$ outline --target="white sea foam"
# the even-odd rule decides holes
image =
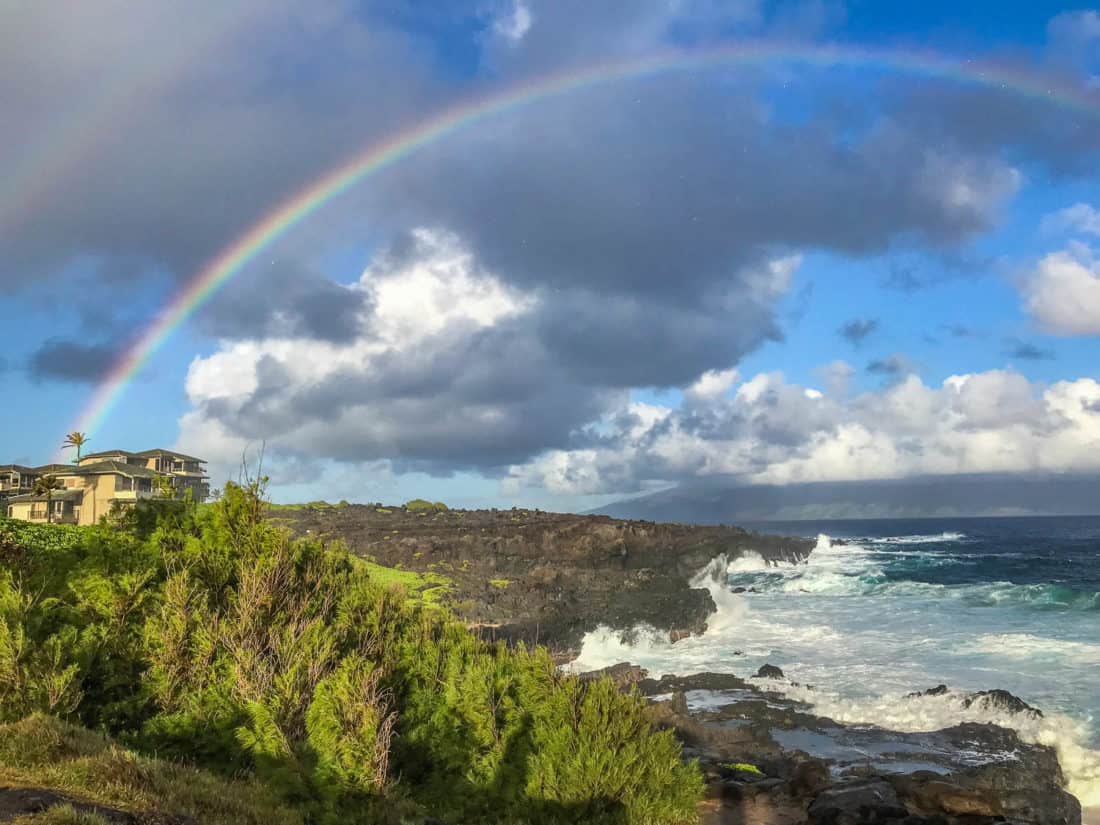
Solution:
[[[888,577],[894,559],[924,556],[922,547],[888,549],[866,541],[835,545],[823,534],[806,562],[771,564],[756,553],[715,560],[692,582],[709,590],[719,608],[706,633],[671,644],[666,633],[645,629],[629,637],[603,627],[585,636],[576,669],[589,670],[628,660],[648,669],[653,676],[718,671],[748,676],[765,662],[781,666],[795,680],[821,688],[803,696],[821,714],[852,723],[876,724],[905,731],[940,729],[964,721],[990,721],[1016,729],[1024,740],[1054,746],[1072,790],[1087,807],[1100,808],[1100,730],[1095,723],[1100,710],[1095,687],[1100,649],[1100,614],[1084,595],[1067,608],[1067,588],[1059,585],[1017,585],[1002,581],[949,586]],[[962,707],[961,693],[939,698],[902,699],[905,693],[942,682],[969,691],[1003,687],[1042,707],[1047,717],[1038,720],[994,710]],[[729,584],[753,588],[753,593],[738,595],[729,592]]]
[[[939,534],[927,535],[914,535],[868,538],[863,538],[858,541],[880,544],[912,544],[949,543],[963,541],[968,537],[963,533],[955,532],[944,532]]]
[[[956,647],[956,652],[967,654],[992,654],[1022,659],[1045,658],[1056,658],[1068,660],[1075,665],[1100,665],[1100,643],[1094,643],[1038,636],[1025,633],[1005,633],[1001,634],[983,634]]]

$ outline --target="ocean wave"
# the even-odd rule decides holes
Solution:
[[[951,599],[973,607],[1014,606],[1046,611],[1100,611],[1100,591],[1080,590],[1061,583],[1018,584],[1009,581],[951,584],[922,581],[907,576],[922,569],[949,566],[967,561],[940,555],[914,553],[892,554],[887,558],[868,547],[858,544],[834,545],[828,536],[820,536],[817,545],[807,562],[796,564],[775,564],[752,552],[726,563],[727,583],[732,586],[751,586],[758,591],[797,594],[826,594],[848,596],[935,599]],[[959,536],[963,534],[944,533],[950,536]]]
[[[1077,665],[1092,664],[1100,664],[1100,643],[1095,643],[1038,636],[1026,633],[998,633],[994,634],[984,634],[957,646],[955,652],[962,655],[987,654],[1017,658],[1026,660],[1036,658],[1054,658],[1067,660]]]
[[[965,541],[968,537],[964,533],[956,532],[943,532],[938,534],[924,535],[915,535],[880,537],[864,537],[853,540],[861,543],[905,545],[916,544],[949,543]]]

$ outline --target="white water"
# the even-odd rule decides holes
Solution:
[[[870,724],[908,732],[937,730],[965,721],[990,722],[1015,729],[1024,741],[1053,746],[1058,755],[1071,790],[1086,807],[1100,807],[1100,618],[1094,612],[1075,614],[1069,623],[1064,614],[1028,609],[1028,589],[1000,583],[956,587],[907,581],[888,581],[875,560],[874,543],[914,545],[930,542],[965,541],[963,534],[945,534],[932,537],[902,536],[834,547],[823,535],[807,563],[771,565],[754,552],[735,559],[717,558],[692,583],[709,589],[719,609],[704,635],[669,644],[667,635],[642,628],[627,645],[617,633],[602,628],[587,635],[574,668],[587,671],[627,660],[643,666],[655,676],[720,670],[748,677],[765,661],[781,666],[790,678],[815,687],[768,683],[813,706],[816,713],[844,722]],[[1042,719],[975,706],[964,708],[962,698],[965,691],[1004,688],[1045,711]],[[943,683],[954,689],[946,696],[906,698],[905,694]],[[754,587],[760,592],[741,595],[730,593],[730,586]]]

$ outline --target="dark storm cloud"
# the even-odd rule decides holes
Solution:
[[[487,471],[521,461],[549,446],[566,446],[573,431],[600,414],[613,401],[622,401],[623,395],[573,382],[519,325],[506,324],[478,332],[452,328],[414,351],[380,358],[367,371],[345,368],[305,387],[292,384],[285,367],[268,356],[258,363],[256,388],[239,409],[216,399],[206,404],[205,414],[229,426],[234,433],[249,439],[274,438],[293,430],[295,446],[315,454],[357,461],[385,458],[395,459],[405,468],[444,474],[458,468],[475,468]]]
[[[24,283],[28,272],[44,275],[83,258],[139,263],[126,287],[152,270],[186,278],[266,211],[349,152],[435,104],[442,91],[413,38],[368,16],[368,12],[334,0],[216,3],[199,0],[185,9],[165,0],[152,0],[138,8],[113,0],[77,4],[46,0],[26,6],[0,29],[0,98],[6,102],[0,140],[5,145],[6,191],[0,205],[0,240],[5,250],[0,282]]]
[[[364,291],[338,284],[323,276],[292,264],[276,264],[255,268],[234,282],[219,295],[198,322],[205,332],[220,338],[238,339],[267,337],[302,337],[335,342],[347,342],[361,333],[363,320],[370,312],[370,295]]]
[[[842,325],[838,331],[838,334],[854,346],[859,346],[871,335],[878,330],[879,324],[878,319],[870,318],[853,318]]]
[[[122,346],[103,344],[90,344],[54,338],[44,342],[28,359],[27,370],[30,377],[35,381],[50,380],[83,383],[95,383],[103,378],[122,353]]]
[[[771,266],[780,257],[815,249],[842,256],[884,255],[902,244],[940,254],[991,228],[1018,183],[1011,166],[1021,154],[1078,153],[1065,168],[1085,168],[1095,147],[1061,110],[1019,139],[961,121],[966,102],[1007,126],[1037,112],[982,89],[973,102],[949,88],[943,104],[899,84],[849,118],[836,117],[838,100],[851,106],[852,94],[822,88],[797,121],[776,116],[755,72],[719,71],[663,75],[593,86],[490,117],[423,149],[343,197],[271,249],[209,306],[200,321],[205,332],[224,338],[303,337],[341,346],[371,333],[370,295],[315,275],[334,241],[387,246],[392,266],[415,262],[422,252],[406,233],[422,226],[452,231],[469,250],[477,267],[538,301],[522,319],[487,331],[452,329],[304,386],[292,382],[290,364],[265,356],[245,399],[203,401],[205,415],[249,439],[290,432],[311,454],[359,459],[389,457],[436,469],[499,466],[566,443],[632,386],[687,387],[703,370],[726,368],[781,332],[774,316],[791,274]],[[242,0],[250,25],[211,39],[208,15],[225,4],[148,2],[137,16],[101,14],[122,0],[81,4],[36,2],[0,33],[0,140],[21,164],[49,130],[37,111],[76,112],[110,76],[135,101],[109,120],[110,139],[91,144],[33,204],[33,212],[0,222],[0,282],[26,284],[75,260],[122,262],[100,284],[123,298],[152,271],[185,279],[278,202],[354,151],[425,118],[447,104],[575,65],[646,54],[665,45],[768,32],[770,3],[529,1],[531,28],[511,39],[496,24],[513,4],[472,2],[441,13],[448,31],[472,15],[485,23],[473,36],[464,75],[443,77],[438,45],[401,26],[408,12],[395,4]],[[157,85],[156,58],[181,38],[199,44],[181,70]],[[55,369],[95,373],[96,346]],[[782,421],[761,432],[783,444],[795,437]],[[898,376],[902,364],[886,358],[869,371]],[[43,32],[76,48],[41,50]],[[787,13],[785,26],[817,25]]]
[[[1022,360],[1036,361],[1043,360],[1051,360],[1055,358],[1055,354],[1052,350],[1040,347],[1032,343],[1016,339],[1011,339],[1006,342],[1006,352],[1010,357]]]
[[[1057,176],[1095,176],[1100,154],[1100,116],[1094,107],[1063,105],[1054,94],[1047,101],[1038,96],[978,87],[961,87],[955,84],[925,80],[920,83],[899,84],[898,94],[885,96],[884,101],[897,121],[929,143],[952,146],[962,151],[986,154],[1006,154],[1022,162],[1035,163]],[[1080,86],[1082,99],[1095,92],[1087,91],[1086,80],[1079,76],[1068,80],[1069,84]]]

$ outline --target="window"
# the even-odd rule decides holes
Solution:
[[[64,513],[64,509],[65,501],[54,501],[53,504],[53,511],[55,515],[61,515]]]
[[[133,491],[133,479],[123,476],[116,476],[115,481],[115,487],[116,491]]]

